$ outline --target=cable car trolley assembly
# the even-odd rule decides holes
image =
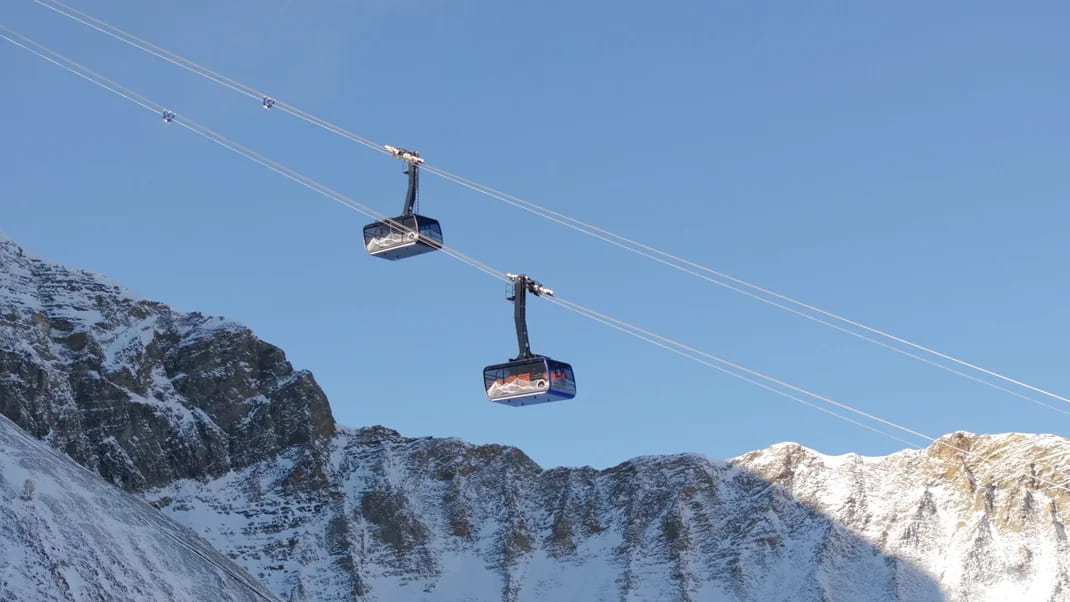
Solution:
[[[400,216],[366,225],[363,230],[364,244],[369,255],[390,260],[396,260],[441,249],[443,242],[441,227],[438,221],[414,212],[418,194],[418,167],[423,161],[418,152],[387,145],[383,147],[392,155],[408,163],[405,173],[409,176],[409,183],[402,214]]]
[[[526,293],[530,292],[537,296],[545,295],[552,296],[554,292],[525,275],[506,274],[513,282],[513,293],[507,299],[513,302],[515,324],[519,350],[518,356],[506,363],[491,365],[484,368],[484,382],[486,394],[490,401],[515,406],[523,406],[575,398],[576,388],[573,370],[569,364],[530,352],[526,322]]]

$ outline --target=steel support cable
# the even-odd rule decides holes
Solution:
[[[254,99],[261,100],[270,96],[263,92],[141,38],[133,34],[56,0],[32,0],[37,4],[84,25],[190,72]],[[323,120],[281,100],[273,98],[275,107],[316,126],[322,127],[385,154],[389,154],[381,145],[351,132],[340,131],[337,127]]]
[[[150,54],[247,96],[258,99],[267,97],[262,92],[183,57],[58,1],[53,3],[77,15],[70,14],[39,0],[33,0],[38,4]],[[255,160],[287,177],[378,220],[399,226],[394,220],[348,198],[328,188],[318,190],[319,183],[312,184],[296,173],[284,173],[276,169],[284,166],[231,140],[226,140],[232,145],[239,147],[265,161]],[[307,122],[327,129],[385,154],[390,154],[383,146],[351,132],[338,131],[337,127],[317,117],[276,99],[275,106]],[[503,274],[443,244],[441,250],[450,255],[498,278],[504,278]],[[198,125],[186,120],[178,120],[179,126]],[[224,137],[212,131],[208,138],[216,136]],[[102,80],[109,81],[106,77],[93,73]],[[227,148],[243,154],[235,148],[224,144]],[[430,242],[426,237],[420,236],[424,242]],[[93,72],[82,65],[78,67]],[[123,36],[133,39],[134,43]]]
[[[143,99],[138,98],[139,95],[130,95],[101,82],[96,81],[91,77],[76,70],[68,67],[62,64],[58,61],[37,51],[23,43],[4,34],[0,34],[0,38],[2,38],[16,46],[28,51],[51,63],[64,69],[121,97],[148,110],[157,111],[160,109],[145,103]],[[0,24],[0,30],[1,30],[22,40],[29,44],[41,47],[40,45]]]
[[[592,232],[600,233],[599,239],[653,260],[651,253],[671,261],[659,260],[659,262],[693,275],[698,275],[682,266],[689,266],[747,288],[920,351],[1051,398],[1070,403],[1068,398],[870,326],[760,286],[621,235],[432,166],[424,165],[427,171],[471,189],[592,236]],[[38,4],[196,74],[253,98],[266,98],[264,93],[136,36],[117,27],[56,0],[32,0]],[[381,145],[277,99],[275,106],[294,116],[380,152],[387,152]],[[872,338],[785,306],[764,297],[707,277],[706,280],[779,308],[869,342],[877,342]],[[921,360],[930,365],[1049,408],[1054,408],[1035,399],[1009,390],[930,360]],[[921,361],[920,356],[885,343],[880,346]]]
[[[261,100],[270,96],[263,92],[141,38],[133,34],[56,0],[32,0],[37,4],[84,25],[190,72],[254,99]],[[272,98],[277,108],[309,123],[329,130],[385,154],[389,154],[383,146],[354,133],[345,131],[323,120],[281,100]]]
[[[175,123],[230,150],[266,167],[330,199],[378,221],[383,221],[402,230],[403,225],[359,202],[273,160],[195,122],[175,118]],[[480,261],[454,248],[433,241],[418,233],[420,241],[435,243],[443,253],[498,279],[508,281],[503,272],[499,271]]]
[[[632,330],[620,324],[615,320],[603,318],[596,312],[588,312],[567,302],[550,296],[548,300],[568,310],[661,348],[766,390],[795,401],[814,409],[907,445],[912,449],[916,449],[916,443],[879,429],[873,426],[849,417],[757,380],[731,370],[723,366],[692,354],[683,348],[663,342],[653,337],[649,337],[636,330]]]
[[[965,456],[976,457],[971,453],[927,435],[812,392],[739,365],[575,303],[548,295],[548,300],[579,314],[591,318],[649,342],[660,341],[665,344],[655,343],[664,348],[671,345],[695,355],[707,358],[740,371],[875,421],[958,452]],[[346,206],[378,220],[381,214],[271,159],[237,143],[191,120],[179,121],[176,116],[173,122],[187,129]],[[6,36],[0,34],[2,38],[48,61],[130,101],[155,112],[160,105],[50,49],[1,25],[2,29],[111,84],[103,83]],[[501,272],[454,249],[447,249],[449,255],[498,279],[509,280]],[[825,412],[905,443],[909,442],[831,411]],[[1024,476],[1070,492],[1070,488],[1033,475]],[[721,371],[776,392],[774,388],[766,386],[727,370]],[[680,354],[706,364],[692,355]],[[799,400],[781,391],[777,393]],[[804,401],[807,406],[817,407]],[[126,95],[118,90],[126,90]]]
[[[757,291],[886,338],[1003,380],[1068,403],[1069,399],[972,364],[796,300],[650,246],[554,211],[437,168],[428,164],[424,170],[460,185],[607,243],[669,267],[846,334],[983,385],[1064,414],[1070,414],[1068,411],[906,350],[765,297],[752,291]],[[752,290],[747,290],[707,275],[712,274]]]
[[[581,305],[559,297],[555,297],[550,300],[569,309],[596,316],[629,330],[634,331],[697,355],[707,358],[713,361],[767,381],[817,399],[829,404],[902,431],[914,436],[931,441],[936,441],[933,437],[910,429],[842,403],[790,384],[709,353],[618,319],[612,317]]]
[[[374,219],[401,228],[401,224],[379,212],[280,163],[196,122],[176,115],[172,123],[184,128],[257,163],[332,200]],[[158,113],[163,110],[164,106],[99,73],[0,24],[0,30],[18,38],[17,40],[0,33],[1,38],[86,80],[148,110]],[[502,272],[456,249],[443,245],[440,250],[448,255],[499,279],[509,281]],[[432,242],[421,234],[421,240]]]
[[[1021,399],[1063,414],[1070,415],[1070,411],[1039,400],[1012,389],[1007,388],[917,354],[899,348],[886,342],[865,335],[791,307],[763,297],[750,291],[720,281],[707,275],[673,263],[656,255],[632,248],[597,232],[588,230],[552,216],[539,214],[544,218],[555,222],[662,264],[752,298],[823,325],[943,370]],[[424,170],[429,171],[468,188],[479,191],[478,186],[428,165]],[[504,198],[500,200],[524,210],[538,214],[538,212]]]
[[[144,97],[84,67],[79,66],[94,76],[103,78],[107,83],[101,82],[29,47],[24,44],[0,32],[1,38],[31,53],[88,81],[148,110],[155,112],[160,110]],[[198,556],[224,573],[229,575],[260,598],[266,600],[277,600],[275,596],[270,597],[266,595],[247,581],[240,575],[236,574],[227,567],[222,566],[193,546],[170,533],[161,532],[170,539]],[[66,59],[60,55],[0,24],[0,30],[17,37],[28,43]]]
[[[187,119],[176,117],[174,123],[186,128],[228,149],[254,161],[330,199],[378,221],[382,221],[399,228],[405,227],[391,218],[280,163],[200,124]],[[442,244],[438,249],[446,254],[499,279],[508,280],[502,272],[456,249]],[[435,242],[419,234],[420,241]]]
[[[802,394],[898,430],[995,467],[997,460],[958,447],[942,440],[797,386],[753,370],[682,343],[559,297],[548,297],[550,302],[628,334],[718,370],[809,406],[815,406],[773,387],[762,384],[722,367],[728,367]],[[825,411],[832,415],[909,445],[914,449],[919,449],[913,443],[831,411]],[[1051,487],[1070,493],[1070,487],[1017,469],[1014,474],[1041,482]],[[707,358],[711,363],[699,358]]]
[[[148,42],[134,35],[106,23],[72,7],[59,2],[53,2],[64,10],[58,8],[40,0],[32,0],[37,4],[107,35],[159,58],[233,90],[256,99],[262,98],[261,94],[254,89],[233,80]],[[127,36],[140,43],[131,42],[121,36]],[[108,30],[118,31],[123,35],[118,35]]]

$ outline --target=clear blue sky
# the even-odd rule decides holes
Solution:
[[[895,5],[563,2],[211,1],[162,2],[69,0],[74,6],[373,140],[418,149],[434,165],[1060,393],[1070,394],[1068,276],[1070,201],[1070,19],[1066,6],[905,3]],[[610,465],[644,453],[693,452],[724,458],[789,439],[828,453],[887,453],[903,446],[536,300],[528,305],[533,350],[574,364],[580,393],[573,401],[517,409],[489,404],[481,390],[481,368],[516,354],[505,286],[441,253],[392,263],[367,257],[359,240],[364,218],[4,42],[0,47],[0,227],[35,253],[99,272],[177,308],[236,318],[285,350],[296,367],[313,370],[343,425],[384,424],[411,436],[433,435],[518,445],[543,465]],[[422,212],[441,219],[447,243],[504,271],[527,272],[567,298],[928,433],[1022,431],[1067,434],[1070,418],[987,389],[673,271],[427,174],[422,179]],[[180,70],[25,0],[9,0],[0,7],[1,22],[384,213],[398,213],[406,187],[401,164]]]

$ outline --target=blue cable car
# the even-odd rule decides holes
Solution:
[[[418,192],[418,165],[423,162],[417,152],[386,146],[387,151],[408,163],[408,167],[405,172],[409,177],[409,184],[403,211],[400,216],[366,225],[363,230],[364,245],[369,255],[389,260],[401,259],[441,249],[443,245],[441,226],[437,220],[414,213]]]
[[[523,406],[575,398],[576,388],[574,373],[569,364],[541,355],[532,354],[529,345],[526,323],[526,292],[530,291],[537,296],[544,294],[552,295],[553,291],[544,287],[525,275],[507,274],[514,282],[513,296],[507,298],[514,303],[514,314],[519,350],[518,357],[504,363],[484,367],[484,386],[487,397],[490,401],[513,406]]]
[[[573,371],[570,365],[544,356],[536,356],[525,360],[520,359],[501,364],[487,366],[484,370],[484,382],[488,400],[514,406],[521,406],[570,399],[575,397],[576,389]]]
[[[437,250],[442,247],[443,242],[440,224],[437,220],[413,213],[365,225],[363,232],[365,246],[369,255],[390,260],[396,260]]]

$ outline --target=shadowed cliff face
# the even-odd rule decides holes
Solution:
[[[334,432],[334,422],[326,399],[309,372],[294,372],[281,350],[256,338],[246,327],[220,319],[173,311],[164,304],[142,299],[97,275],[52,264],[29,255],[8,239],[0,241],[0,412],[27,431],[45,440],[111,481],[133,490],[159,486],[180,478],[207,478],[269,458],[290,446],[327,442]]]
[[[453,439],[408,439],[386,428],[336,429],[326,401],[309,373],[293,371],[280,351],[233,322],[177,312],[135,296],[102,278],[28,257],[9,241],[0,241],[0,412],[107,478],[142,494],[166,513],[193,528],[284,597],[294,600],[470,599],[475,600],[1058,600],[1070,595],[1065,521],[1070,499],[1044,481],[1065,481],[1070,467],[1068,440],[1051,436],[954,434],[946,440],[972,457],[939,446],[880,458],[829,457],[793,444],[783,444],[723,462],[692,455],[638,458],[606,470],[556,468],[545,471],[514,447],[472,445]]]

